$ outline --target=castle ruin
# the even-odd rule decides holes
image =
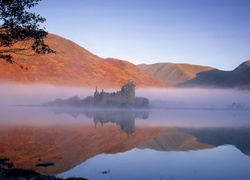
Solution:
[[[94,95],[94,103],[100,105],[113,105],[117,104],[124,105],[134,105],[135,103],[135,84],[131,81],[129,80],[126,84],[122,86],[121,91],[114,92],[112,93],[104,92],[104,90],[103,90],[100,92],[98,92],[97,87]]]
[[[94,96],[89,96],[83,99],[81,99],[77,96],[72,97],[68,99],[57,99],[51,102],[48,102],[47,105],[52,106],[80,106],[85,107],[89,106],[96,107],[147,107],[149,103],[149,99],[142,97],[135,97],[135,85],[132,81],[128,81],[125,85],[123,85],[120,91],[110,93],[106,92],[105,93],[103,89],[101,92],[98,92],[97,87],[94,93]]]

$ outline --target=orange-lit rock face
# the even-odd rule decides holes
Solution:
[[[44,83],[68,85],[85,86],[93,87],[97,86],[102,87],[119,87],[125,83],[130,79],[139,87],[165,87],[165,85],[148,73],[145,72],[130,62],[113,59],[103,59],[93,54],[74,43],[70,41],[52,34],[51,34],[46,38],[46,42],[53,50],[57,51],[57,54],[39,55],[33,55],[32,51],[27,52],[28,55],[13,54],[14,60],[30,70],[26,71],[15,64],[10,64],[1,59],[0,60],[0,76],[2,80],[26,83]],[[20,47],[20,44],[15,46]]]

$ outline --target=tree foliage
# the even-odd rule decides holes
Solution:
[[[11,63],[15,63],[12,57],[11,53],[17,53],[21,51],[27,50],[27,48],[31,49],[34,53],[39,54],[55,53],[44,41],[48,33],[46,32],[44,28],[40,28],[40,24],[45,22],[46,19],[34,13],[27,11],[31,8],[37,5],[40,0],[0,0],[0,23],[3,23],[0,27],[0,57]],[[23,41],[32,41],[30,47],[22,47],[13,49],[11,48],[14,44],[18,42],[22,42]]]

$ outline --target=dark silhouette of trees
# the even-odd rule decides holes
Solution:
[[[17,63],[22,69],[23,66],[14,61],[12,55],[13,53],[17,54],[21,54],[26,51],[30,50],[36,54],[42,54],[55,53],[55,51],[50,48],[44,41],[48,33],[45,30],[45,28],[40,28],[40,24],[45,22],[46,19],[34,13],[26,11],[29,9],[37,5],[40,0],[0,0],[0,23],[3,23],[0,27],[0,58],[1,58],[10,63]],[[26,42],[28,41],[30,42],[28,46],[27,45],[17,46],[20,48],[13,48],[13,45],[19,42]]]

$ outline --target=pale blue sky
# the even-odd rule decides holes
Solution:
[[[145,63],[150,64],[160,62],[187,63],[212,66],[222,70],[232,70],[244,61],[250,59],[250,0],[42,0],[34,10],[48,20],[44,25],[49,32],[56,34],[71,40],[95,54],[103,58],[112,57],[129,61],[135,64]]]

